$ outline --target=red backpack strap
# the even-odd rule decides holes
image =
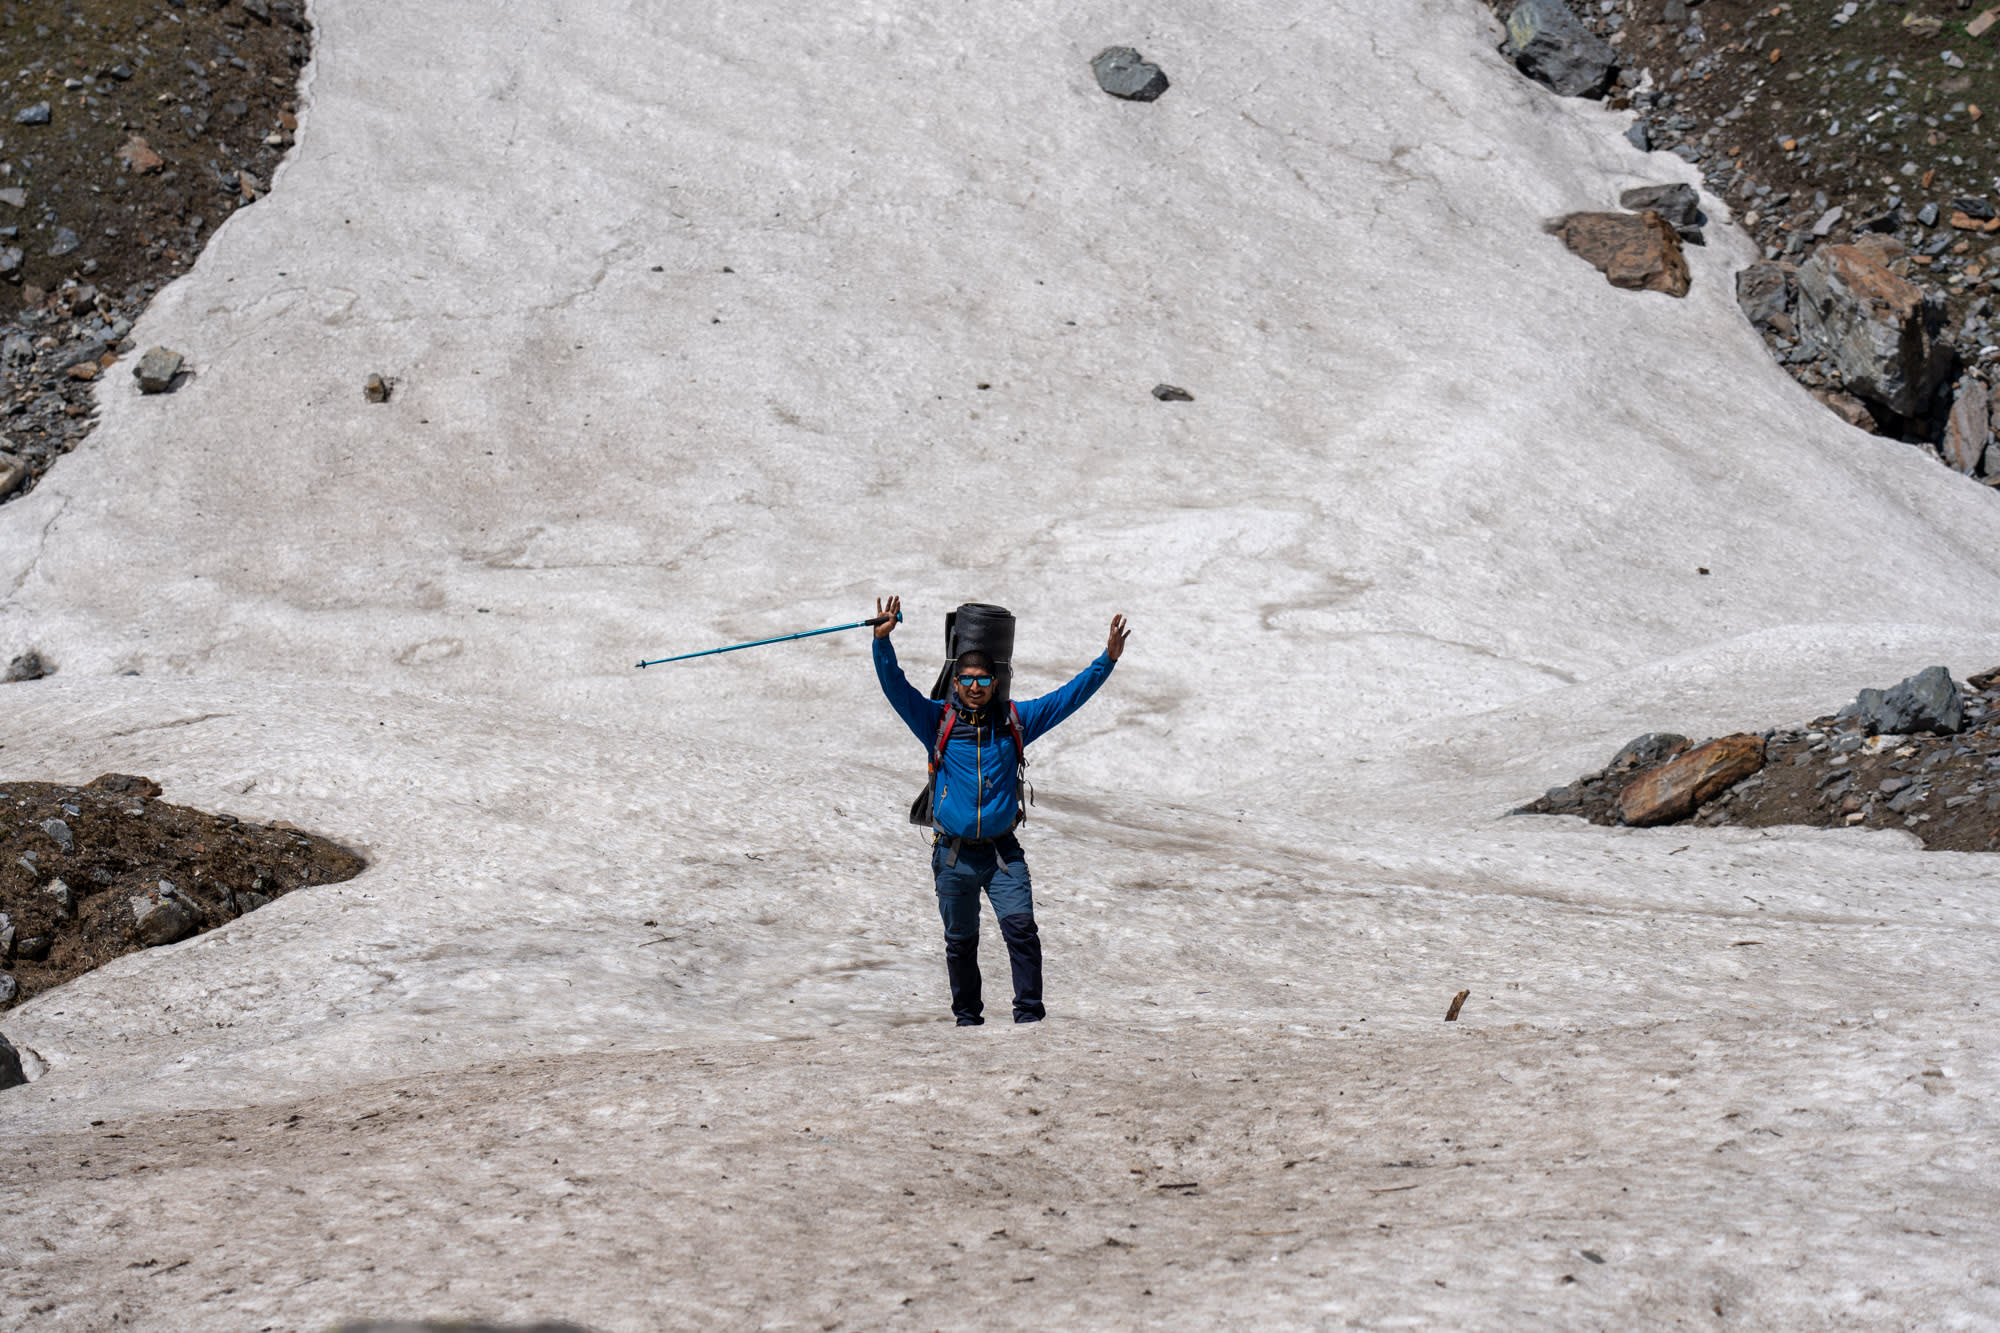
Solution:
[[[941,767],[946,745],[955,721],[956,709],[947,701],[944,707],[936,742],[930,759],[929,772],[934,777]]]
[[[1010,700],[1008,704],[1008,719],[1009,729],[1017,748],[1018,760],[1023,767],[1027,763],[1023,728],[1015,704]]]

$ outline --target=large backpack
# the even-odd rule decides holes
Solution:
[[[936,740],[929,758],[927,782],[913,802],[909,814],[910,823],[934,828],[933,807],[933,794],[949,737],[956,721],[957,709],[948,699],[944,705]],[[1010,699],[1007,704],[1007,728],[1017,747],[1017,814],[1014,827],[1026,821],[1026,811],[1033,798],[1032,788],[1028,785],[1025,774],[1028,763],[1023,732],[1017,709]]]

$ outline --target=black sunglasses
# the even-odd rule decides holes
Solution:
[[[957,681],[960,685],[970,688],[993,686],[995,678],[989,674],[962,674],[957,677]]]

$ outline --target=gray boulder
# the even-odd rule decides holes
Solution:
[[[1759,262],[1745,268],[1736,274],[1736,293],[1739,306],[1750,322],[1761,328],[1787,332],[1791,327],[1789,314],[1796,294],[1793,267],[1775,262]]]
[[[1945,462],[1962,473],[1972,475],[1980,466],[1991,437],[1989,394],[1987,386],[1975,376],[1965,375],[1957,384],[1942,446]]]
[[[1105,49],[1092,59],[1091,65],[1100,88],[1110,95],[1127,100],[1149,102],[1161,96],[1170,86],[1168,78],[1158,66],[1145,61],[1137,50],[1122,45]]]
[[[107,349],[107,343],[98,339],[85,339],[51,355],[49,364],[52,370],[66,370],[72,366],[88,361],[98,361]]]
[[[49,125],[52,120],[51,104],[45,101],[19,109],[15,117],[16,122],[23,125]]]
[[[175,942],[195,932],[199,925],[199,920],[194,911],[163,880],[159,892],[135,896],[130,899],[135,921],[134,934],[141,943],[149,947],[157,947]]]
[[[1620,206],[1632,212],[1654,211],[1676,229],[1683,239],[1701,242],[1701,218],[1698,193],[1691,185],[1681,183],[1633,188],[1620,193]]]
[[[1955,734],[1963,729],[1965,720],[1964,702],[1960,688],[1944,666],[1934,666],[1905,679],[1887,691],[1871,688],[1860,691],[1855,701],[1840,711],[1839,718],[1859,721],[1868,732],[1887,735],[1905,735],[1921,732]]]
[[[0,1034],[0,1090],[24,1085],[28,1082],[19,1053],[4,1036]]]
[[[1624,744],[1606,767],[1607,774],[1618,774],[1641,768],[1653,767],[1687,746],[1690,738],[1674,733],[1646,733]]]
[[[1850,245],[1822,245],[1798,271],[1798,328],[1803,345],[1831,362],[1847,390],[1904,417],[1920,414],[1951,364],[1951,351],[1941,334],[1945,309],[1942,296],[1930,294],[1891,272],[1873,253]]]
[[[66,821],[56,818],[50,818],[40,822],[39,826],[45,835],[55,842],[65,854],[73,852],[75,846],[74,837]]]
[[[13,658],[5,671],[4,679],[7,684],[41,679],[53,673],[55,669],[39,651],[31,650]]]
[[[1913,785],[1906,788],[1891,798],[1886,803],[1888,810],[1898,814],[1906,814],[1927,800],[1930,794],[1928,789],[1920,785]]]
[[[1887,691],[1873,688],[1864,688],[1857,696],[1856,700],[1843,708],[1836,716],[1837,720],[1857,720],[1869,731],[1875,731],[1875,723],[1880,715],[1882,703]]]
[[[157,394],[171,391],[184,361],[180,354],[164,347],[157,346],[145,352],[133,371],[142,391],[147,394]]]
[[[1507,40],[1500,49],[1523,73],[1564,96],[1601,97],[1616,77],[1618,56],[1614,48],[1583,25],[1562,0],[1520,0],[1506,19]]]
[[[1886,692],[1878,717],[1878,730],[1884,733],[1902,735],[1923,732],[1954,734],[1962,729],[1964,722],[1963,698],[1959,686],[1944,666],[1934,666],[1904,680]]]

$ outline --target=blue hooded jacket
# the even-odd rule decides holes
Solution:
[[[933,823],[948,836],[976,839],[1000,837],[1017,825],[1019,813],[1016,747],[1005,720],[995,708],[987,710],[994,716],[975,720],[962,711],[948,739],[933,798]],[[932,700],[909,684],[888,638],[873,639],[873,658],[879,682],[888,701],[921,742],[927,758],[935,743],[947,701]],[[1082,672],[1055,692],[1016,704],[1024,743],[1031,743],[1080,708],[1110,675],[1115,662],[1102,654]]]

